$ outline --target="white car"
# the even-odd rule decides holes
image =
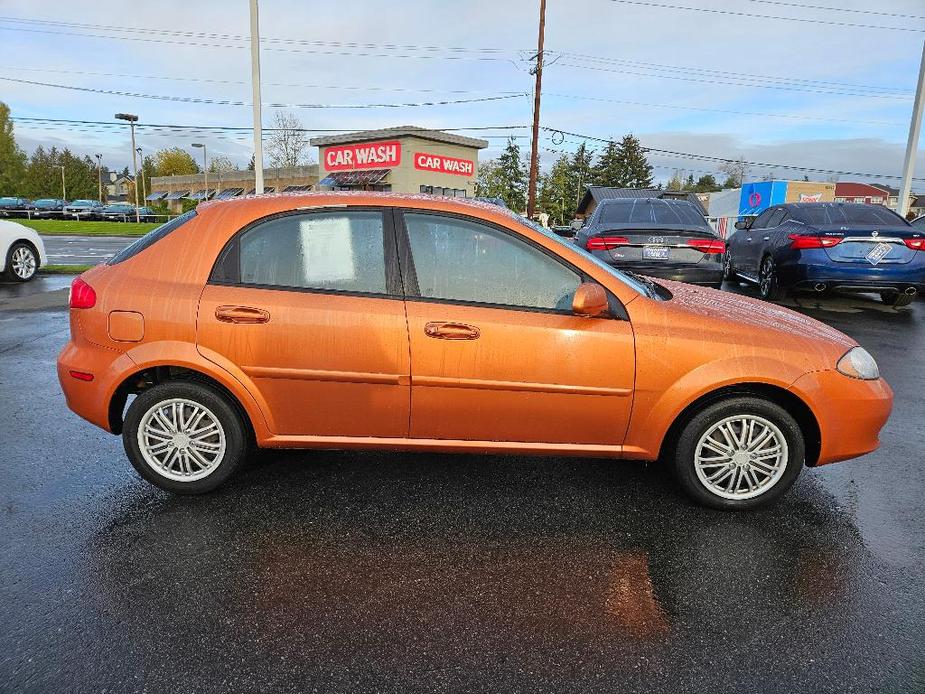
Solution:
[[[0,219],[0,277],[10,280],[24,282],[33,278],[39,268],[47,263],[47,259],[43,242],[39,234],[32,229],[15,222]]]

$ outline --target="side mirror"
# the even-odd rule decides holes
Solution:
[[[572,308],[573,312],[577,315],[585,317],[593,317],[598,316],[606,312],[609,306],[606,292],[601,286],[595,283],[588,282],[580,284],[576,292],[573,301]]]
[[[734,227],[738,230],[747,230],[750,225],[749,220],[740,220],[736,221]]]

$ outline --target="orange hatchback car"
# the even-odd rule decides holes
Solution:
[[[700,504],[742,510],[780,497],[802,469],[872,452],[892,407],[892,394],[871,356],[846,335],[788,309],[719,291],[625,274],[500,207],[457,199],[368,193],[318,193],[257,197],[208,203],[158,228],[74,281],[70,299],[71,338],[58,359],[58,373],[69,407],[90,422],[123,438],[126,453],[143,478],[174,493],[201,493],[217,487],[239,468],[252,447],[369,449],[594,456],[666,462],[673,467],[684,490]]]

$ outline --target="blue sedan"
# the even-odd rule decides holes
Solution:
[[[920,292],[925,290],[925,231],[913,227],[901,217],[882,206],[851,203],[791,203],[771,207],[755,218],[736,222],[736,231],[728,240],[725,261],[725,277],[730,280],[744,280],[758,285],[761,297],[770,301],[782,298],[788,290],[878,292],[885,303],[895,306],[906,306]]]

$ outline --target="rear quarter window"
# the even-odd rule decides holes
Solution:
[[[196,211],[192,210],[171,220],[153,230],[140,238],[125,248],[110,259],[107,264],[110,265],[115,265],[131,258],[140,253],[165,237],[189,221],[196,216]]]

